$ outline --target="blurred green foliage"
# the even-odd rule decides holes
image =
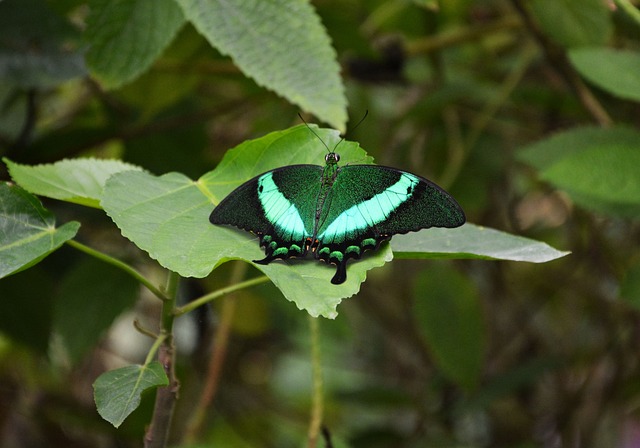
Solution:
[[[341,63],[348,115],[354,123],[369,109],[368,120],[347,135],[381,163],[416,172],[446,187],[463,206],[470,221],[543,241],[573,254],[548,264],[464,260],[397,260],[371,272],[360,293],[339,305],[337,319],[320,321],[326,424],[334,447],[432,447],[635,446],[638,442],[640,384],[639,331],[640,269],[639,182],[637,129],[640,123],[637,94],[640,72],[634,72],[640,50],[640,25],[632,2],[591,0],[432,0],[319,0],[312,2]],[[263,61],[236,59],[250,49],[259,57],[270,48],[231,39],[214,48],[217,36],[198,33],[213,18],[197,16],[197,5],[217,6],[217,1],[6,0],[0,3],[0,155],[21,164],[49,163],[72,157],[121,158],[159,175],[176,170],[195,179],[215,168],[229,147],[297,123],[300,106],[334,127],[344,126],[339,86],[328,80],[336,102],[300,101],[287,87],[324,89],[287,79],[271,83]],[[131,284],[106,268],[101,276],[83,254],[64,246],[35,266],[0,280],[0,445],[10,447],[140,447],[153,402],[153,394],[142,394],[142,405],[116,430],[98,416],[91,385],[103,371],[144,361],[150,343],[131,327],[135,317],[146,329],[158,324],[159,304],[143,290],[133,305]],[[172,430],[173,446],[304,447],[311,404],[311,351],[307,318],[268,283],[216,301],[176,319],[177,373],[182,385]],[[73,220],[83,222],[77,239],[126,261],[159,282],[165,273],[145,254],[124,239],[103,211],[46,199],[60,226]],[[97,48],[91,39],[105,39],[95,14],[117,4],[191,13],[154,23],[158,15],[137,17],[129,26],[136,46],[117,32],[119,46]],[[182,303],[255,273],[239,263],[226,263],[207,278],[181,282]],[[216,394],[197,432],[190,426],[205,384],[216,384]],[[297,50],[326,44],[321,26]],[[290,22],[264,15],[265,26]],[[218,375],[212,382],[210,360],[217,362]],[[326,48],[314,57],[332,59]],[[53,226],[45,212],[42,227]],[[111,65],[98,50],[114,58]]]

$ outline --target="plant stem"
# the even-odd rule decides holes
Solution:
[[[72,247],[118,268],[124,271],[136,279],[155,295],[162,300],[167,300],[167,295],[159,289],[150,281],[134,268],[126,263],[111,256],[85,245],[74,240],[69,240],[65,242]]]
[[[443,33],[413,40],[406,44],[406,51],[409,56],[413,56],[419,54],[424,54],[442,50],[470,42],[477,42],[478,40],[496,33],[504,32],[505,30],[521,28],[523,25],[521,20],[515,15],[509,15],[491,22],[474,26],[461,28]]]
[[[640,24],[640,11],[628,0],[615,0],[614,2],[617,6],[625,11],[629,17],[630,17],[637,23],[635,24]]]
[[[562,77],[566,84],[572,90],[584,107],[591,115],[594,120],[602,127],[608,127],[613,125],[613,120],[573,67],[569,61],[564,50],[551,41],[541,30],[530,12],[528,6],[524,0],[511,0],[511,2],[522,18],[525,24],[544,52],[547,59],[550,63],[550,66]]]
[[[162,365],[169,380],[168,386],[158,388],[156,398],[152,420],[144,438],[144,448],[165,448],[167,445],[173,413],[179,390],[179,383],[175,375],[175,350],[172,331],[175,316],[174,312],[177,296],[179,277],[176,272],[169,272],[165,291],[167,299],[162,302],[161,326],[160,333],[163,339],[158,351],[158,360]]]
[[[311,419],[308,434],[308,448],[315,448],[318,440],[322,424],[323,414],[323,385],[321,361],[320,348],[319,323],[319,318],[315,318],[309,315],[309,322],[311,337],[312,361],[312,368],[313,390]]]
[[[261,276],[253,279],[248,280],[214,291],[195,300],[182,307],[176,308],[173,312],[176,317],[187,313],[198,307],[225,295],[249,287],[268,282],[269,278],[265,276]]]

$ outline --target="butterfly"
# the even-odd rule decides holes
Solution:
[[[353,165],[337,166],[340,158],[334,150],[325,155],[325,166],[307,164],[286,166],[268,171],[249,180],[234,190],[215,207],[209,218],[213,225],[231,225],[255,234],[260,237],[260,245],[265,251],[265,258],[253,262],[265,265],[277,259],[285,260],[291,257],[304,257],[310,250],[316,259],[336,265],[336,272],[330,282],[337,285],[343,283],[347,277],[346,266],[349,259],[360,259],[364,251],[377,249],[382,242],[390,240],[392,236],[431,227],[455,228],[465,223],[465,214],[454,198],[439,186],[420,176],[393,168],[379,165]]]

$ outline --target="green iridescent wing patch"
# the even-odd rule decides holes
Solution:
[[[445,191],[433,183],[419,176],[392,168],[373,165],[359,165],[337,166],[338,156],[329,152],[326,167],[311,165],[293,165],[266,172],[248,181],[229,194],[210,214],[210,223],[232,225],[258,235],[266,256],[255,263],[266,264],[274,260],[305,256],[310,249],[316,258],[335,265],[337,269],[331,283],[340,284],[346,280],[346,264],[349,259],[359,259],[366,250],[374,250],[394,235],[432,227],[456,228],[465,222],[464,213],[456,201]]]

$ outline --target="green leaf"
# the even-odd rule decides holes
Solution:
[[[399,258],[454,258],[461,259],[466,258],[520,261],[525,262],[544,263],[564,256],[570,253],[554,249],[545,243],[510,234],[493,229],[467,223],[461,227],[454,229],[445,229],[437,228],[427,229],[417,232],[394,236],[391,242],[394,255]]]
[[[533,143],[522,148],[517,155],[517,159],[540,170],[548,168],[563,158],[584,150],[591,148],[616,146],[625,147],[635,147],[640,139],[640,133],[637,129],[619,126],[610,128],[604,128],[592,126],[586,126],[554,134],[550,137]]]
[[[335,52],[325,29],[316,13],[307,0],[240,0],[232,2],[217,0],[177,0],[182,7],[186,16],[211,44],[224,54],[231,56],[237,66],[259,84],[274,91],[293,103],[312,113],[322,120],[339,129],[344,130],[347,118],[346,99]]]
[[[135,303],[139,286],[136,280],[126,273],[119,269],[97,260],[90,259],[83,262],[68,272],[60,285],[58,296],[54,307],[53,324],[55,332],[60,335],[72,362],[76,363],[96,344],[118,315]]]
[[[66,19],[59,15],[44,0],[0,0],[0,77],[8,80],[11,84],[25,88],[42,87],[51,87],[73,78],[82,76],[86,74],[83,55],[72,43],[75,37],[79,34]]]
[[[483,366],[484,353],[486,342],[482,308],[474,285],[465,277],[448,266],[440,264],[429,267],[429,271],[420,276],[416,288],[415,315],[427,343],[437,364],[443,373],[468,391],[475,389],[479,382]]]
[[[114,88],[132,80],[149,68],[156,59],[170,43],[184,23],[184,15],[174,0],[90,0],[90,14],[87,20],[86,40],[90,47],[86,55],[87,63],[93,75],[109,88]]]
[[[100,208],[99,202],[102,196],[105,181],[114,173],[130,170],[141,170],[137,166],[115,160],[85,159],[63,160],[55,163],[32,166],[24,165],[12,162],[5,158],[3,160],[7,165],[13,180],[25,189],[34,194],[56,199],[63,200],[91,207]]]
[[[80,225],[78,222],[69,222],[56,229],[54,216],[33,196],[21,188],[7,183],[0,183],[0,278],[27,268],[37,263],[61,246],[64,242],[74,237]]]
[[[597,86],[618,97],[634,101],[640,101],[640,52],[624,50],[617,50],[609,48],[599,47],[595,48],[576,48],[569,51],[570,60],[577,70],[588,80]]]
[[[146,390],[152,387],[168,385],[168,379],[161,364],[155,361],[145,365],[133,365],[106,372],[99,376],[94,384],[94,397],[98,412],[105,419],[117,428],[139,406],[141,399],[141,394]]]
[[[216,170],[206,174],[196,182],[179,173],[171,173],[158,177],[141,172],[125,172],[114,175],[107,182],[102,206],[122,231],[123,235],[147,252],[163,266],[186,277],[205,277],[219,264],[235,259],[250,261],[264,257],[257,240],[246,232],[210,224],[208,218],[215,204],[240,184],[260,173],[283,165],[323,161],[327,148],[304,126],[297,126],[288,130],[272,133],[262,138],[246,142],[229,151]],[[393,258],[387,244],[381,250],[356,263],[350,263],[348,280],[342,285],[336,286],[329,283],[335,268],[313,260],[291,260],[255,266],[270,278],[288,300],[315,316],[336,317],[336,307],[342,299],[354,295],[366,277],[366,271]],[[340,145],[341,160],[346,163],[371,161],[356,143],[344,141]],[[336,130],[316,129],[317,133],[330,148],[341,140]]]
[[[569,192],[594,198],[599,201],[616,203],[640,205],[640,148],[620,147],[613,147],[606,147],[590,148],[568,156],[562,159],[541,173],[542,178]]]
[[[640,213],[640,173],[637,168],[640,158],[638,147],[640,132],[634,129],[620,128],[603,129],[595,128],[584,128],[561,133],[529,146],[519,154],[519,159],[539,168],[541,178],[566,191],[574,201],[586,208],[614,215],[637,217]]]
[[[612,26],[610,12],[605,3],[600,0],[533,0],[530,5],[543,31],[559,44],[567,48],[572,47],[590,45],[601,45],[607,43],[612,33]]]

